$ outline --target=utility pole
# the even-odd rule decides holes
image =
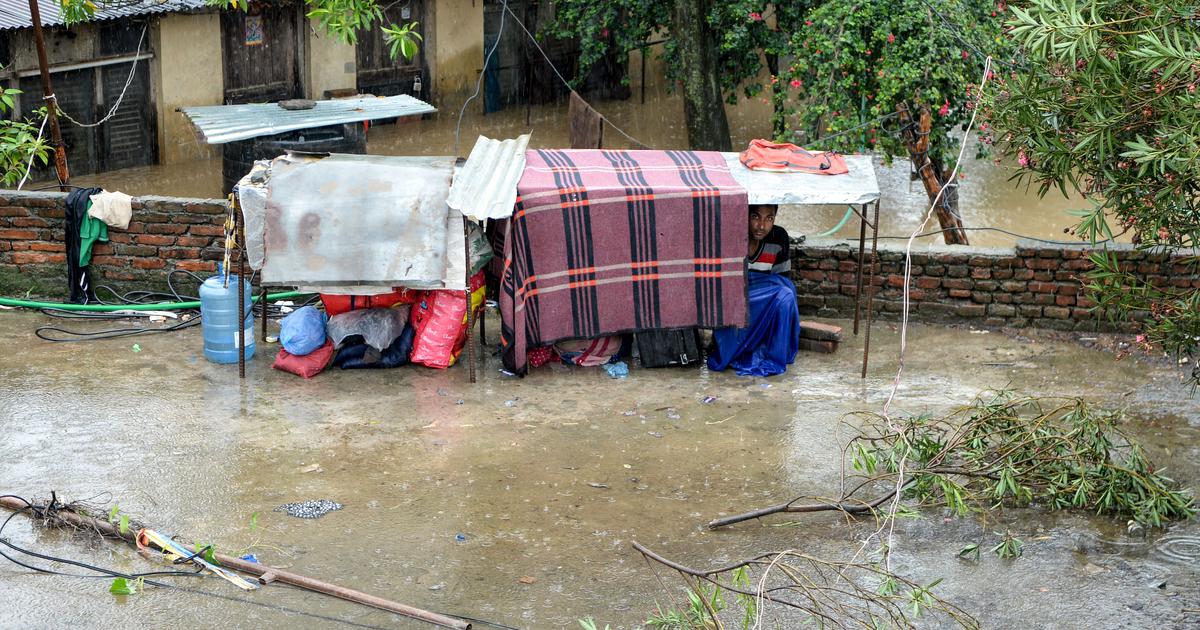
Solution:
[[[29,0],[29,4],[33,27],[45,103],[51,131],[51,140],[55,150],[55,166],[61,192],[66,192],[69,181],[69,173],[65,148],[63,143],[57,115],[57,103],[52,88],[39,9],[38,0]]]

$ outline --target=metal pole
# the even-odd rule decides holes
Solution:
[[[66,154],[57,117],[57,103],[53,92],[46,53],[38,0],[29,0],[29,5],[39,66],[44,99],[49,119],[52,143],[55,148],[55,167],[61,191],[66,192],[69,184],[69,172]]]
[[[244,259],[241,248],[243,239],[241,211],[231,199],[231,204],[233,204],[235,227],[235,246],[238,256],[238,311],[239,315],[238,324],[238,336],[239,378],[244,379],[245,375],[246,352],[245,325],[245,286]]]
[[[466,300],[467,334],[466,346],[468,358],[469,382],[476,383],[476,351],[474,346],[473,325],[472,293],[470,284],[471,276],[470,236],[469,219],[465,216],[463,217],[464,237],[465,277],[466,286],[465,293]]]
[[[261,341],[265,343],[266,342],[268,329],[267,322],[267,290],[265,284],[262,283],[260,278],[260,301],[262,313],[261,332]]]
[[[868,295],[867,300],[866,325],[861,378],[865,379],[867,371],[870,343],[871,326],[873,318],[873,298],[876,291],[874,284],[878,262],[877,249],[879,218],[879,199],[874,202],[874,209],[872,227],[872,233],[871,264],[867,284]],[[864,215],[866,209],[864,205]]]
[[[861,304],[860,305],[863,286],[863,273],[865,241],[867,220],[865,212],[866,204],[857,211],[860,218],[860,228],[858,261],[856,273],[855,312],[853,331],[853,335],[858,335],[859,331]]]

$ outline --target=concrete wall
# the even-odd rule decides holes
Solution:
[[[913,251],[910,287],[910,317],[917,321],[970,322],[984,326],[1039,327],[1064,330],[1112,330],[1114,326],[1090,310],[1095,304],[1082,294],[1081,277],[1094,266],[1087,258],[1092,249],[1083,245],[1054,245],[1022,240],[1013,248],[984,248],[937,246]],[[792,247],[794,274],[801,314],[831,317],[853,317],[857,245],[829,239],[814,239]],[[1138,250],[1129,244],[1110,246],[1123,267],[1156,286],[1200,289],[1200,277],[1190,275],[1182,257]],[[882,317],[898,317],[902,307],[904,272],[903,244],[880,244],[878,273],[873,282],[876,293],[872,308]],[[1131,323],[1114,328],[1131,329]]]
[[[334,36],[327,34],[316,20],[311,20],[308,31],[307,59],[305,67],[308,75],[305,82],[307,91],[307,97],[313,99],[323,99],[325,90],[356,89],[356,49],[354,45],[343,43]]]
[[[444,106],[448,102],[461,102],[461,97],[468,95],[473,90],[483,65],[483,0],[434,0],[427,10],[427,20],[431,23],[426,30],[425,49],[428,53],[434,105]]]
[[[210,146],[199,140],[196,132],[184,115],[175,111],[178,107],[223,104],[224,84],[220,22],[219,14],[213,12],[200,14],[167,14],[158,18],[152,43],[156,56],[152,66],[152,80],[160,129],[158,138],[160,162],[166,164],[210,157],[216,153]]]

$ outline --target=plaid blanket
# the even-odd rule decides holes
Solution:
[[[500,300],[504,367],[514,373],[525,374],[527,349],[563,340],[667,328],[745,326],[746,320],[747,193],[735,181],[720,153],[675,151],[540,150],[528,152],[525,171],[518,185],[518,196],[505,245]]]

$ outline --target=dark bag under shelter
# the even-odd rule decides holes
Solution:
[[[655,330],[636,333],[635,338],[642,367],[649,368],[676,366],[686,366],[702,359],[697,329],[676,329],[674,330]]]

